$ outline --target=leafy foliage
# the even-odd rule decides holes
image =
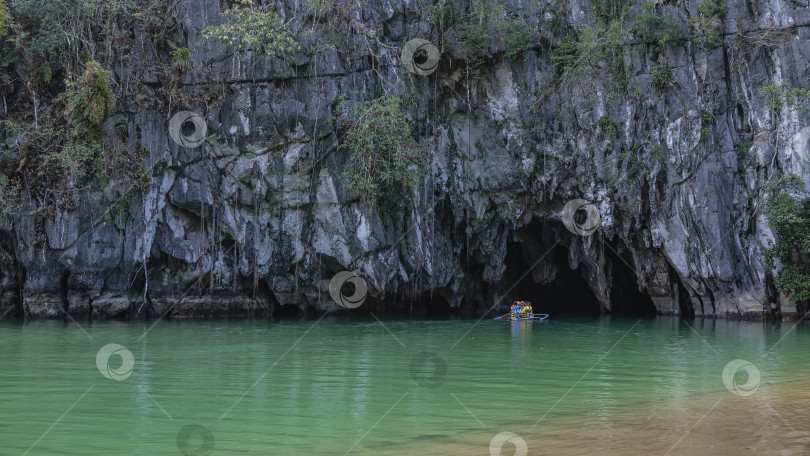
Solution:
[[[97,142],[78,140],[69,144],[65,142],[66,132],[64,126],[51,120],[42,122],[35,128],[33,124],[11,119],[5,119],[0,126],[5,137],[9,138],[5,145],[11,153],[0,164],[0,184],[0,203],[2,212],[18,212],[21,207],[19,197],[23,188],[28,192],[28,196],[36,199],[41,207],[47,206],[68,207],[74,203],[71,193],[86,174],[87,165],[95,156]]]
[[[14,17],[19,25],[16,31],[14,42],[17,49],[21,51],[29,66],[31,80],[36,84],[42,82],[49,82],[63,57],[68,53],[68,44],[67,35],[62,22],[65,11],[78,11],[78,0],[66,0],[62,2],[52,2],[33,0],[16,0],[12,4]]]
[[[615,122],[609,116],[603,116],[598,122],[598,127],[602,132],[606,138],[612,141],[615,137],[618,130]]]
[[[779,292],[794,295],[794,299],[806,305],[810,298],[810,200],[804,192],[804,184],[797,175],[779,175],[767,184],[768,196],[765,214],[775,235],[776,241],[765,254],[766,264],[775,269],[777,259],[782,266],[775,279],[775,286]]]
[[[640,42],[649,45],[653,45],[659,50],[668,45],[679,44],[685,43],[689,38],[687,30],[680,24],[676,18],[659,14],[654,11],[655,4],[651,3],[646,3],[643,7],[642,13],[636,17],[636,24],[633,30],[634,37]]]
[[[662,93],[671,88],[675,87],[677,83],[673,73],[672,68],[664,65],[656,65],[652,67],[651,76],[651,83],[653,87],[658,93]]]
[[[626,0],[596,0],[593,5],[593,12],[597,20],[593,27],[584,29],[579,34],[565,36],[552,47],[552,61],[556,68],[559,82],[570,76],[576,77],[589,70],[596,75],[604,73],[606,69],[620,90],[627,90],[627,74],[623,49],[633,41],[653,46],[658,52],[665,46],[685,43],[690,39],[687,31],[675,18],[656,13],[654,4],[650,3],[644,5],[641,14],[630,18],[631,7]],[[664,79],[659,78],[659,87],[668,86],[670,81],[665,74],[659,74]]]
[[[183,73],[192,69],[193,67],[193,62],[191,56],[191,50],[187,47],[175,47],[172,53],[172,65],[177,72]]]
[[[13,42],[15,50],[26,61],[29,73],[27,81],[40,88],[63,70],[79,66],[82,61],[90,59],[97,60],[110,67],[115,58],[119,57],[118,64],[128,61],[133,53],[141,51],[130,45],[132,29],[142,32],[144,37],[149,39],[157,50],[163,50],[169,41],[169,33],[176,24],[174,17],[178,3],[171,0],[119,0],[112,2],[105,0],[12,0],[9,4],[11,16],[9,42]]]
[[[626,89],[626,79],[624,59],[622,51],[623,46],[629,41],[629,33],[626,18],[628,7],[622,0],[605,0],[594,3],[594,14],[599,19],[593,27],[582,30],[578,36],[569,35],[564,37],[552,47],[552,61],[556,68],[558,79],[562,80],[569,76],[578,76],[587,71],[598,73],[604,72],[605,67],[621,90]]]
[[[0,159],[0,207],[5,211],[18,211],[31,201],[38,206],[38,213],[57,207],[69,207],[113,180],[116,184],[105,189],[120,194],[148,186],[150,175],[143,162],[147,152],[134,141],[113,144],[102,142],[102,125],[114,112],[116,96],[107,68],[122,67],[115,89],[123,99],[138,90],[141,71],[155,60],[167,62],[160,74],[171,74],[172,66],[178,71],[190,68],[190,52],[171,43],[179,2],[169,0],[0,0],[0,37],[4,37],[0,65],[0,89],[8,101],[8,111],[0,121],[0,140],[4,154]],[[133,31],[142,39],[150,41],[154,56],[143,56],[143,47],[134,46]],[[153,99],[165,98],[158,95],[170,78],[163,78],[149,88]],[[126,129],[126,121],[119,121],[119,131]],[[169,61],[170,47],[176,50]]]
[[[492,43],[492,37],[489,33],[485,25],[473,22],[467,22],[458,26],[456,32],[456,37],[459,42],[466,62],[469,70],[473,74],[477,74],[481,68],[491,57],[489,50]]]
[[[449,29],[457,23],[459,19],[459,15],[456,11],[455,6],[452,0],[438,0],[435,5],[426,5],[427,15],[427,21],[435,26],[439,32],[439,38],[440,50],[443,54],[450,49],[451,45]]]
[[[765,86],[761,90],[762,94],[768,98],[768,108],[777,112],[785,107],[790,111],[798,112],[803,117],[807,117],[808,113],[807,103],[810,101],[810,89],[798,87],[794,88],[787,84],[774,84]]]
[[[344,132],[340,144],[350,152],[350,163],[344,173],[349,188],[357,192],[364,201],[376,204],[387,198],[389,203],[397,193],[407,195],[409,191],[417,186],[420,178],[419,165],[420,158],[416,142],[413,138],[412,129],[402,110],[402,102],[398,97],[386,95],[375,99],[359,101],[351,104],[345,99],[340,101],[337,109],[348,112],[348,118],[343,126]]]
[[[224,23],[220,25],[208,27],[202,31],[204,39],[221,41],[228,45],[235,46],[238,51],[253,50],[263,52],[270,56],[283,55],[299,48],[298,44],[290,35],[285,25],[274,11],[263,11],[254,9],[252,0],[236,0],[236,7],[223,11]]]
[[[8,7],[5,0],[0,0],[0,39],[5,38],[8,33],[8,27],[11,20],[11,15]]]
[[[566,36],[552,48],[552,61],[557,69],[559,78],[563,79],[568,76],[578,76],[586,71],[601,72],[607,67],[620,85],[624,86],[621,82],[624,71],[624,62],[621,49],[626,38],[627,33],[620,21],[616,20],[605,26],[599,26],[583,30],[578,37]]]
[[[606,24],[616,19],[620,19],[624,16],[629,5],[628,4],[627,0],[595,0],[593,4],[593,11],[596,17],[602,22]]]
[[[704,48],[711,48],[718,44],[720,33],[722,29],[723,20],[727,13],[727,9],[721,0],[703,0],[697,7],[697,14],[693,17],[690,20],[695,30],[696,42]]]
[[[87,62],[86,70],[77,82],[67,80],[66,105],[66,115],[70,124],[74,126],[77,133],[84,133],[96,138],[100,137],[102,123],[110,116],[114,106],[115,98],[110,86],[108,72],[96,61]]]
[[[32,123],[10,118],[0,121],[0,136],[7,138],[3,145],[9,151],[0,163],[0,212],[17,213],[22,207],[20,198],[24,188],[27,193],[27,200],[36,200],[40,209],[49,210],[55,207],[66,209],[73,207],[86,195],[86,191],[115,180],[114,190],[120,194],[144,190],[152,183],[145,161],[149,151],[144,148],[118,150],[104,146],[99,139],[86,134],[76,135],[68,131],[62,122],[49,118],[42,120],[36,128]]]
[[[506,48],[505,54],[507,58],[517,61],[525,61],[527,52],[532,48],[532,42],[536,35],[529,25],[521,21],[512,20],[503,25],[501,36]]]
[[[639,156],[634,153],[629,155],[628,161],[627,163],[628,167],[627,169],[628,177],[632,179],[638,177],[645,168],[644,165],[640,159]]]
[[[30,52],[44,59],[48,59],[56,56],[67,48],[68,42],[61,21],[66,11],[76,11],[79,7],[77,0],[66,0],[59,2],[53,2],[33,0],[17,0],[13,4],[15,14],[26,30],[21,38]]]
[[[577,66],[581,50],[580,42],[575,36],[567,35],[560,40],[552,49],[552,55],[551,59],[558,75],[562,75],[570,71]]]

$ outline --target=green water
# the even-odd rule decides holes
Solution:
[[[0,321],[0,455],[212,454],[217,455],[490,454],[491,438],[503,431],[514,432],[525,441],[530,454],[809,454],[810,406],[810,329],[806,325],[708,321],[682,322],[674,318],[636,320],[605,317],[553,320],[546,323],[477,321],[350,320],[328,316],[320,320],[187,321],[66,323]],[[751,362],[761,375],[755,391],[736,396],[723,385],[723,366],[737,358]],[[112,342],[132,352],[132,372],[120,372],[121,380],[104,378],[96,363],[99,350]],[[123,358],[112,355],[109,365],[114,375]],[[732,379],[744,387],[748,379],[744,371]],[[515,446],[506,444],[502,454],[513,454]]]

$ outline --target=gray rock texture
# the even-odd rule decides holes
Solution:
[[[760,210],[766,181],[778,171],[794,173],[810,183],[810,120],[786,106],[773,107],[761,87],[773,84],[810,87],[810,8],[798,1],[755,2],[723,1],[728,10],[716,45],[700,46],[694,41],[662,47],[637,43],[624,46],[626,90],[598,63],[561,80],[551,59],[562,29],[574,34],[594,26],[589,0],[521,2],[506,0],[502,14],[525,21],[536,33],[525,61],[506,59],[504,41],[495,35],[487,62],[476,77],[469,76],[457,42],[444,52],[437,72],[427,77],[409,73],[398,59],[405,40],[418,36],[439,44],[441,31],[429,21],[427,2],[403,0],[337,3],[325,19],[306,14],[306,3],[274,2],[303,47],[288,61],[250,53],[231,54],[218,43],[199,40],[204,27],[221,22],[220,1],[184,0],[180,7],[181,42],[193,49],[195,68],[184,77],[186,91],[216,92],[216,102],[170,108],[198,112],[207,122],[206,141],[190,150],[169,138],[167,110],[142,108],[130,100],[121,114],[147,150],[152,187],[129,198],[127,209],[115,212],[97,195],[89,195],[68,212],[7,216],[0,224],[0,311],[17,306],[29,317],[91,316],[96,317],[258,315],[284,311],[346,311],[329,297],[329,279],[342,270],[354,271],[366,281],[369,296],[358,311],[427,314],[443,309],[478,317],[494,306],[499,311],[528,284],[540,290],[570,282],[589,292],[604,312],[617,311],[629,297],[651,303],[659,314],[751,319],[795,317],[795,303],[774,291],[763,256],[773,235]],[[389,93],[415,100],[406,110],[424,154],[422,186],[410,196],[413,210],[382,212],[361,202],[342,177],[349,156],[341,145],[339,97],[362,93]],[[591,236],[575,235],[562,224],[563,207],[576,197],[595,203],[602,223]],[[655,6],[662,15],[674,17],[687,29],[699,3],[691,0]],[[668,87],[656,88],[655,69],[668,68],[674,80]],[[122,66],[113,77],[121,83],[135,77]],[[160,54],[146,44],[144,59]],[[642,3],[630,3],[638,14]]]

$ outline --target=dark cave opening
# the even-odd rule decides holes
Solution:
[[[614,248],[605,248],[605,255],[612,265],[612,283],[610,295],[611,309],[611,314],[618,315],[647,316],[653,316],[657,313],[656,308],[649,294],[645,291],[639,291],[637,284],[638,280],[630,258],[619,257]]]
[[[291,304],[283,305],[277,304],[273,309],[273,317],[281,318],[300,317],[306,315],[306,312],[296,305]]]
[[[431,293],[422,293],[417,299],[406,299],[401,301],[399,308],[408,315],[418,318],[447,318],[453,316],[458,315],[460,309],[451,307],[450,303],[442,294],[442,290],[437,290]]]
[[[533,222],[527,228],[516,234],[515,239],[507,243],[506,270],[499,286],[497,296],[507,293],[502,299],[503,307],[507,307],[514,300],[527,300],[532,302],[535,313],[547,313],[557,315],[600,315],[605,311],[583,275],[583,264],[573,270],[569,266],[569,249],[561,244],[554,245],[550,236],[542,236],[545,227],[540,222]],[[637,278],[634,269],[630,266],[632,259],[620,258],[610,247],[605,246],[605,258],[611,263],[610,314],[632,316],[655,316],[656,308],[647,291],[638,291]],[[530,272],[530,268],[544,255],[544,260]],[[554,276],[547,284],[541,278],[548,278]],[[557,270],[550,274],[549,269]],[[551,233],[546,229],[545,234]]]
[[[582,276],[579,269],[570,269],[568,265],[568,252],[566,248],[560,245],[553,246],[549,253],[544,252],[546,258],[558,268],[554,280],[546,284],[535,283],[532,272],[528,272],[533,263],[538,260],[526,260],[524,243],[518,242],[509,242],[507,246],[506,265],[507,267],[498,296],[512,288],[503,298],[503,303],[507,306],[514,300],[527,300],[531,302],[535,313],[545,313],[559,315],[597,315],[601,313],[599,302]]]

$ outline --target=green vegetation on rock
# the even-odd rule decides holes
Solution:
[[[775,279],[774,283],[779,293],[792,294],[794,300],[806,307],[810,297],[810,199],[804,190],[804,184],[798,176],[779,174],[766,187],[769,194],[766,204],[765,214],[775,235],[775,242],[765,255],[767,265],[772,268],[777,267],[777,261],[782,265]]]
[[[705,49],[713,48],[719,44],[720,33],[722,30],[723,21],[727,13],[727,7],[723,4],[722,0],[703,0],[697,7],[697,14],[690,19],[695,31],[695,40],[699,45]]]
[[[656,92],[662,93],[669,89],[673,88],[678,84],[673,73],[672,68],[662,65],[654,65],[651,72],[651,83]]]
[[[92,60],[87,63],[85,71],[77,81],[67,80],[67,90],[65,94],[66,106],[65,113],[69,122],[75,129],[76,135],[85,134],[93,138],[100,138],[102,124],[110,115],[114,107],[115,98],[110,86],[108,73],[96,60]]]
[[[5,38],[8,33],[8,27],[11,20],[11,15],[5,0],[0,0],[0,39]]]
[[[642,13],[635,18],[636,25],[633,29],[633,34],[636,40],[647,45],[654,45],[656,49],[660,50],[669,45],[674,45],[686,43],[689,38],[687,30],[680,24],[676,18],[656,13],[654,4],[650,3],[646,3],[643,7]]]
[[[653,3],[644,4],[641,13],[634,16],[629,2],[622,0],[597,0],[593,6],[593,12],[597,20],[593,27],[583,29],[577,34],[573,33],[565,36],[553,45],[551,59],[557,71],[558,82],[570,77],[576,78],[587,72],[598,76],[607,70],[621,92],[627,89],[627,78],[624,51],[626,46],[639,43],[651,46],[656,52],[660,52],[667,46],[685,44],[689,39],[688,31],[674,18],[657,12]],[[661,90],[671,85],[670,74],[662,73],[659,67],[658,74],[653,74],[655,88]]]
[[[784,106],[790,112],[796,112],[803,117],[808,117],[808,109],[807,104],[810,99],[810,89],[799,87],[793,87],[789,84],[773,84],[762,87],[761,91],[768,99],[768,108],[773,111],[779,113]]]
[[[477,74],[483,65],[487,63],[492,57],[489,50],[492,44],[492,37],[484,24],[473,22],[466,22],[458,26],[456,30],[456,37],[460,45],[467,67],[471,74]]]
[[[223,12],[224,22],[219,25],[206,28],[203,32],[203,39],[216,40],[234,47],[239,51],[253,50],[262,52],[270,56],[284,55],[299,48],[298,44],[290,35],[285,25],[275,12],[254,9],[252,0],[237,0],[235,8],[227,9]]]
[[[396,204],[395,195],[406,195],[418,185],[420,178],[418,145],[414,139],[412,129],[402,109],[402,100],[395,96],[386,95],[370,100],[355,100],[341,99],[337,110],[347,112],[347,117],[342,127],[344,132],[341,139],[341,145],[350,153],[350,161],[344,173],[348,187],[357,192],[364,201],[377,205],[383,201]]]
[[[558,80],[562,81],[570,76],[575,78],[586,72],[601,72],[604,66],[622,91],[626,89],[626,79],[624,58],[622,48],[629,40],[629,32],[627,19],[628,5],[619,0],[609,0],[594,3],[594,13],[598,20],[593,27],[584,29],[576,36],[570,35],[563,37],[552,49],[552,61],[557,71]]]
[[[526,60],[526,56],[528,52],[532,47],[532,43],[536,35],[529,25],[524,22],[513,20],[505,23],[502,27],[501,37],[506,48],[505,53],[506,57],[513,60],[522,62]]]

